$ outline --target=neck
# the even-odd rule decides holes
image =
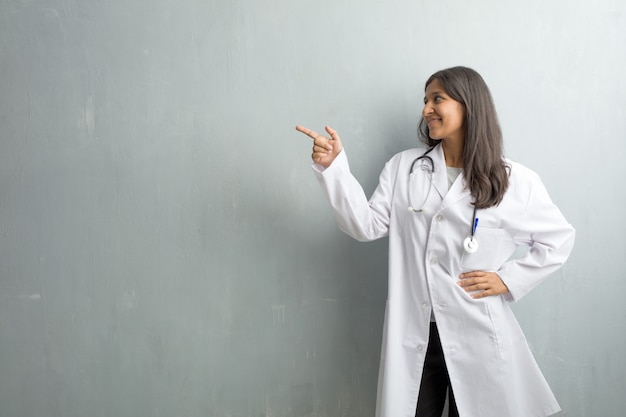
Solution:
[[[457,142],[453,143],[443,140],[442,145],[446,166],[459,168],[463,168],[463,143]]]

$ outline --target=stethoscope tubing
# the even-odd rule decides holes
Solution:
[[[409,170],[408,185],[407,195],[409,204],[408,211],[413,212],[420,213],[425,211],[425,207],[431,192],[433,184],[433,177],[435,170],[434,160],[428,155],[435,147],[431,147],[423,154],[415,159],[412,163]],[[411,178],[414,172],[415,166],[421,160],[429,161],[428,162],[430,166],[429,179],[429,187],[425,198],[420,208],[416,210],[412,204],[411,187]],[[468,253],[475,253],[478,249],[478,242],[476,238],[476,232],[479,220],[476,216],[477,210],[475,204],[473,208],[472,220],[470,226],[470,232],[468,237],[464,240],[463,244],[464,250]]]
[[[434,161],[432,159],[428,154],[430,152],[435,148],[431,147],[422,155],[414,159],[411,165],[409,170],[408,185],[408,189],[407,191],[409,204],[408,211],[413,212],[423,212],[425,208],[425,205],[430,195],[432,189],[433,183],[433,175],[435,171]],[[429,180],[429,187],[425,198],[419,209],[415,209],[412,204],[411,185],[411,178],[414,172],[415,165],[422,160],[428,161],[430,165]]]

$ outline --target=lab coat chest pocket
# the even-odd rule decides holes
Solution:
[[[486,271],[496,271],[505,262],[511,247],[515,246],[509,234],[503,229],[481,227],[479,226],[476,231],[475,237],[478,243],[478,250],[474,253],[463,252],[460,266],[463,271],[481,270]]]

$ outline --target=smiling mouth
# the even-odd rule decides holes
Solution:
[[[435,123],[441,120],[439,119],[431,119],[427,121],[427,124],[429,127]]]

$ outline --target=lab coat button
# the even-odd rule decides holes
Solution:
[[[435,259],[434,257],[430,259],[430,264],[433,265],[437,264],[438,261],[436,257]]]
[[[420,352],[424,350],[424,346],[423,345],[419,345],[417,348]]]
[[[425,301],[422,305],[423,308],[428,308],[429,306],[430,305],[426,302]]]
[[[441,215],[437,215],[435,219],[436,219],[437,222],[439,222],[443,221],[444,217]]]

